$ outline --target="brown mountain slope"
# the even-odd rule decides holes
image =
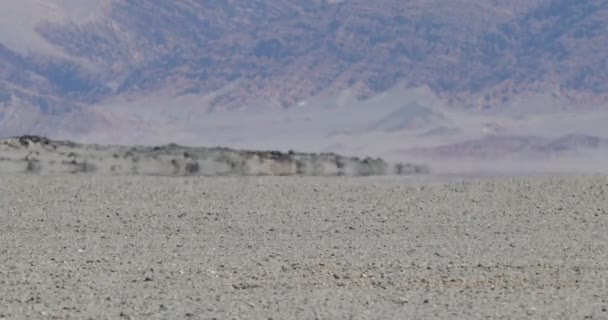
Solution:
[[[34,48],[28,54],[0,44],[0,121],[4,121],[0,133],[9,134],[6,116],[20,112],[26,106],[38,109],[41,119],[77,110],[86,115],[87,108],[114,99],[133,99],[152,94],[168,96],[194,95],[209,96],[195,105],[204,110],[240,108],[257,105],[293,106],[311,97],[350,88],[357,98],[368,98],[383,92],[399,82],[411,87],[425,86],[452,105],[488,109],[500,109],[516,97],[531,92],[550,93],[574,106],[593,105],[605,102],[608,82],[608,0],[471,1],[421,0],[337,1],[315,0],[206,0],[179,1],[147,0],[136,1],[82,0],[100,3],[87,19],[73,20],[40,18],[33,31],[61,55]],[[9,1],[4,6],[40,5],[39,0]],[[35,128],[29,124],[17,126],[11,127]],[[23,30],[15,30],[15,38]]]

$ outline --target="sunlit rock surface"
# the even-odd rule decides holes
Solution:
[[[0,172],[5,173],[57,174],[66,173],[129,174],[178,176],[269,175],[290,176],[294,175],[313,176],[361,176],[395,174],[413,174],[428,173],[428,168],[420,165],[406,164],[390,165],[381,159],[346,157],[331,153],[315,154],[290,151],[286,153],[275,151],[248,151],[223,148],[193,148],[172,144],[154,147],[146,146],[129,147],[125,146],[106,146],[79,144],[68,141],[55,141],[39,136],[22,136],[0,140]]]

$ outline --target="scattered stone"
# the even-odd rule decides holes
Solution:
[[[380,158],[369,158],[347,157],[331,153],[300,153],[290,150],[286,153],[278,151],[252,151],[223,148],[186,147],[175,144],[151,147],[139,146],[134,147],[89,145],[65,141],[55,141],[41,136],[22,136],[0,140],[0,173],[59,174],[65,173],[76,174],[80,173],[117,175],[124,174],[180,176],[288,176],[296,175],[309,176],[372,176],[392,174],[404,175],[429,173],[428,166],[413,164],[398,164],[392,167]]]

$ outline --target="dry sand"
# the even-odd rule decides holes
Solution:
[[[349,178],[199,178],[0,175],[0,319],[89,319],[296,319],[418,319],[441,318],[478,319],[579,319],[608,317],[608,177],[568,177],[504,178],[476,181],[408,185],[403,180],[379,181]]]

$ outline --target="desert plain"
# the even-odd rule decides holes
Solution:
[[[373,178],[335,177],[172,177],[129,176],[0,174],[0,319],[486,319],[604,319],[608,317],[608,176],[571,176],[505,177],[443,180],[420,177]]]

